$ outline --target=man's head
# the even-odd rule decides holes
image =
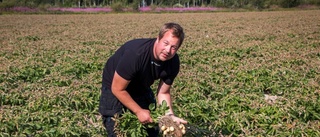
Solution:
[[[181,46],[184,39],[184,34],[183,29],[179,24],[173,23],[166,23],[160,30],[160,31],[154,46],[154,53],[155,59],[162,61],[165,61],[170,59],[175,55],[177,51],[180,47]]]
[[[184,38],[185,35],[183,29],[179,24],[175,23],[167,23],[165,24],[164,24],[162,28],[161,28],[159,33],[158,36],[159,39],[162,39],[164,35],[167,31],[172,30],[172,35],[178,38],[179,40],[179,44],[178,46],[180,47],[182,45]]]

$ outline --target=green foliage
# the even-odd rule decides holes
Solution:
[[[0,3],[0,9],[8,9],[14,7],[16,3],[16,1],[12,0],[6,0]]]
[[[122,115],[120,116],[122,117],[117,116],[114,120],[116,121],[115,131],[116,130],[120,136],[122,136],[127,137],[125,136],[136,137],[146,136],[148,135],[145,129],[148,128],[153,128],[157,126],[158,126],[158,119],[162,116],[164,116],[169,109],[169,108],[166,102],[164,100],[161,105],[150,104],[149,107],[150,110],[152,110],[150,114],[153,120],[153,123],[150,123],[146,125],[141,124],[135,115],[130,112],[131,111],[124,110]]]
[[[120,2],[116,2],[111,5],[112,11],[117,12],[122,12],[124,8],[123,4]]]
[[[265,3],[264,5],[264,0],[253,0],[252,3],[253,6],[257,9],[264,9],[265,7],[264,8]]]
[[[284,7],[285,8],[290,8],[295,7],[299,5],[300,5],[301,1],[302,0],[281,0],[280,2],[280,6]]]
[[[138,0],[134,0],[133,3],[130,4],[130,7],[135,11],[139,11],[140,4]]]
[[[12,80],[21,80],[25,82],[35,82],[40,79],[44,78],[46,75],[50,74],[50,70],[49,70],[46,68],[42,68],[38,66],[27,66],[24,68],[20,69],[12,67],[10,69],[11,73],[15,73],[17,75],[15,76],[14,76]]]
[[[93,113],[96,109],[97,104],[96,100],[100,99],[99,98],[99,94],[92,92],[85,92],[81,94],[77,95],[71,92],[69,93],[59,95],[48,100],[48,96],[39,97],[35,100],[30,98],[36,97],[33,95],[25,96],[18,93],[5,93],[1,98],[1,105],[5,108],[11,107],[11,110],[3,110],[7,113],[11,113],[16,115],[3,115],[1,121],[0,129],[1,133],[6,133],[11,136],[20,136],[24,135],[31,136],[90,136],[99,132],[102,136],[104,131],[100,126],[100,129],[94,129],[94,127],[99,127],[93,123],[97,122],[97,114]],[[74,112],[71,110],[78,110]],[[26,108],[22,110],[21,108]],[[4,134],[0,134],[3,136]]]
[[[71,68],[66,70],[61,74],[65,75],[74,76],[79,79],[81,79],[86,75],[92,72],[94,72],[98,70],[101,70],[102,68],[102,64],[88,63],[79,62],[75,62],[73,63]]]
[[[178,8],[183,8],[184,6],[179,3],[175,4],[172,6]]]

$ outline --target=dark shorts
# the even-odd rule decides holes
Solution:
[[[115,114],[119,114],[121,116],[122,110],[126,109],[116,97],[112,94],[111,90],[106,88],[102,88],[101,91],[102,92],[100,98],[99,111],[102,116],[103,124],[106,129],[108,137],[116,137],[116,133],[115,135],[114,130],[115,121],[112,120],[112,118]],[[132,97],[137,103],[141,107],[145,109],[148,109],[150,104],[152,103],[156,103],[154,95],[151,89],[150,89],[149,93],[142,96],[132,96]],[[159,132],[159,127],[154,127],[156,128],[147,128],[148,137],[157,137]]]
[[[115,97],[110,89],[103,87],[101,89],[101,93],[99,107],[99,111],[101,115],[108,116],[114,116],[116,114],[121,114],[123,109],[123,106],[119,100]]]

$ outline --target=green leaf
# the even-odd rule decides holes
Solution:
[[[149,106],[149,110],[154,110],[156,108],[155,103],[151,103]]]
[[[167,106],[167,103],[164,99],[161,104],[161,106]]]
[[[136,136],[135,132],[131,132],[131,137],[136,137]]]

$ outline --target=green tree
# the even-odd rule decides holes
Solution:
[[[254,8],[259,9],[263,9],[264,7],[264,0],[252,0],[252,4]]]
[[[3,1],[1,1],[0,5],[0,9],[6,9],[4,10],[14,7],[16,2],[12,0],[13,1],[7,0]]]
[[[290,8],[295,7],[299,5],[300,5],[301,1],[302,0],[281,0],[280,5],[281,6],[285,8]]]

